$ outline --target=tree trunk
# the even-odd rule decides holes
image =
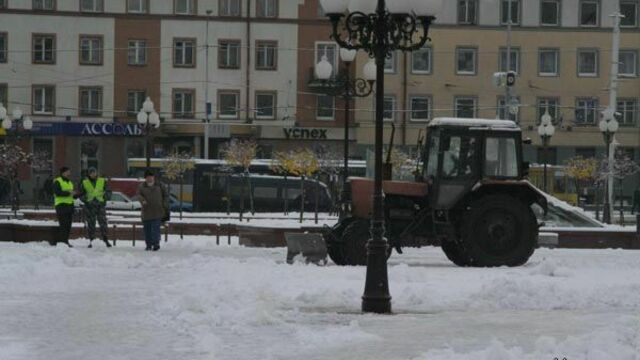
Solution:
[[[624,226],[625,225],[624,212],[623,193],[623,179],[620,179],[619,182],[619,187],[620,207],[620,225]]]
[[[316,175],[315,198],[315,214],[314,218],[315,224],[318,224],[319,203],[319,196],[320,190],[319,177],[320,176]]]
[[[287,183],[288,177],[286,173],[284,176],[284,195],[283,193],[284,199],[284,215],[288,215],[288,181]]]
[[[228,173],[227,177],[226,186],[226,200],[227,204],[226,205],[227,211],[227,215],[230,215],[231,209],[231,198],[230,187],[231,177]]]
[[[239,220],[242,221],[245,207],[245,192],[246,191],[241,191],[240,211],[239,216]],[[243,173],[242,178],[242,189],[244,190],[245,188],[245,177]]]
[[[247,169],[245,172],[247,183],[249,198],[249,202],[250,210],[252,215],[255,215],[254,198],[253,190],[252,185],[251,178],[251,174]]]
[[[305,175],[301,176],[301,187],[300,202],[301,200],[300,207],[300,223],[304,222],[303,221],[305,200],[304,191],[304,189]]]
[[[180,182],[179,187],[180,185],[179,195],[180,193],[179,204],[180,208],[179,215],[180,220],[184,219],[183,218],[183,186],[184,182],[183,175],[181,175],[180,178]]]

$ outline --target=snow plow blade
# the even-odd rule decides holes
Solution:
[[[301,255],[306,263],[313,263],[319,265],[324,265],[328,262],[327,257],[327,247],[323,235],[319,233],[285,233],[285,237],[287,245],[287,263],[292,265],[296,256]]]

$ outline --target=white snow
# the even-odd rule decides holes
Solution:
[[[150,253],[124,242],[109,250],[99,243],[87,250],[85,241],[76,241],[73,249],[37,244],[0,243],[0,360],[30,359],[139,359],[350,359],[483,360],[540,359],[637,360],[640,349],[640,252],[619,250],[539,250],[524,268],[477,269],[459,268],[449,263],[438,248],[407,249],[404,255],[395,254],[390,258],[389,278],[395,316],[359,315],[365,268],[285,264],[285,249],[257,249],[215,244],[215,239],[204,237],[171,238],[158,253]]]

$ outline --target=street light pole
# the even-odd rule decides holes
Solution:
[[[422,48],[427,41],[429,28],[442,4],[442,0],[395,0],[387,2],[378,0],[375,9],[372,1],[320,0],[324,11],[330,19],[333,27],[331,36],[342,48],[365,51],[375,60],[376,70],[375,169],[374,189],[372,198],[373,202],[373,216],[371,222],[371,238],[367,244],[367,267],[364,293],[362,297],[362,312],[391,313],[391,297],[389,293],[387,265],[388,244],[384,236],[384,210],[382,182],[382,165],[384,94],[384,67],[387,56],[398,50],[405,51],[413,51]],[[348,8],[350,14],[345,14]]]
[[[152,144],[151,140],[152,131],[159,128],[160,124],[160,119],[158,114],[154,108],[154,104],[148,96],[143,104],[142,108],[137,115],[137,121],[140,125],[144,127],[145,131],[146,145],[146,166],[147,170],[151,168],[151,150]]]
[[[544,158],[543,171],[543,190],[546,194],[548,191],[548,187],[547,166],[548,160],[548,146],[550,142],[551,137],[555,134],[555,127],[553,123],[552,118],[549,113],[547,107],[547,110],[541,118],[541,122],[538,128],[538,132],[540,136],[542,141]]]
[[[319,91],[326,95],[336,97],[340,97],[344,100],[345,104],[344,137],[343,180],[342,189],[340,197],[340,217],[347,216],[350,212],[350,193],[348,184],[349,164],[349,134],[351,113],[350,106],[350,102],[355,98],[361,98],[368,97],[373,91],[373,85],[376,77],[375,66],[369,62],[365,65],[364,72],[364,78],[352,78],[350,74],[350,65],[355,59],[357,52],[354,50],[340,48],[340,58],[345,64],[343,72],[332,78],[333,68],[326,58],[326,56],[323,56],[321,62],[316,65],[316,77],[322,82]]]
[[[209,24],[212,12],[212,10],[206,10],[207,17],[206,26],[206,42],[205,55],[206,59],[205,64],[205,114],[204,137],[204,159],[209,159],[209,126],[211,111],[211,103],[209,99],[209,35]]]
[[[619,124],[615,117],[615,111],[613,108],[609,107],[602,112],[602,119],[600,122],[599,126],[603,136],[606,148],[607,160],[608,165],[607,168],[607,183],[605,187],[605,200],[603,212],[603,221],[608,224],[610,224],[612,211],[611,207],[612,203],[611,198],[613,194],[613,171],[614,155],[611,147],[615,134],[619,128]]]

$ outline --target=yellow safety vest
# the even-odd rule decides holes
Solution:
[[[73,182],[66,180],[61,177],[59,177],[53,180],[59,184],[62,191],[69,192],[70,195],[66,196],[59,196],[54,194],[54,206],[63,205],[74,205],[74,200],[73,195],[74,187]]]
[[[96,199],[100,202],[104,202],[105,184],[105,178],[98,178],[94,187],[93,183],[88,179],[84,179],[82,182],[83,187],[86,194],[86,201],[90,202]]]

